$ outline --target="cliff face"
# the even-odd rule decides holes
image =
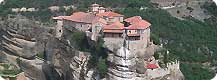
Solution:
[[[87,64],[89,57],[90,54],[86,52],[82,52],[73,48],[73,46],[69,45],[66,40],[64,38],[60,40],[54,37],[52,32],[53,28],[49,27],[44,27],[44,26],[20,16],[15,16],[16,18],[5,19],[5,20],[1,22],[0,33],[1,37],[0,38],[1,42],[0,55],[1,62],[4,62],[14,64],[24,72],[26,79],[43,80],[85,80],[83,79],[89,80],[92,78],[93,70],[89,71],[88,72]],[[37,57],[38,53],[43,53],[44,57],[44,59]]]
[[[106,79],[111,80],[134,80],[138,79],[143,80],[148,80],[151,78],[148,78],[147,74],[145,74],[143,73],[147,70],[143,67],[145,66],[139,67],[139,66],[137,68],[137,64],[138,65],[136,61],[137,61],[136,54],[134,53],[130,53],[130,51],[126,48],[125,47],[121,47],[118,51],[113,54],[110,54],[108,60],[110,62],[110,66],[108,73],[108,78]],[[137,73],[138,68],[140,68],[140,69],[141,74],[140,75],[139,70]],[[140,63],[139,65],[143,65],[142,64],[144,65],[144,63]]]
[[[111,80],[163,80],[183,80],[184,78],[183,74],[182,73],[179,68],[179,62],[168,63],[167,66],[167,68],[161,68],[158,63],[158,60],[154,60],[156,59],[153,57],[155,51],[159,49],[159,47],[150,42],[146,48],[141,48],[130,50],[130,47],[135,47],[128,44],[124,39],[123,39],[121,40],[120,40],[116,43],[115,42],[111,43],[105,43],[105,47],[106,45],[111,51],[112,52],[108,54],[108,63],[109,61],[108,75],[106,79]],[[154,64],[157,65],[157,68],[153,69],[148,68],[148,67],[146,66],[150,64]],[[116,44],[121,44],[118,46],[112,46]],[[121,41],[124,43],[119,43]]]
[[[92,80],[97,78],[96,74],[94,69],[90,69],[87,65],[89,61],[91,55],[87,52],[83,52],[76,49],[70,43],[67,38],[71,37],[70,32],[65,31],[61,38],[57,38],[53,37],[53,33],[51,32],[55,29],[49,27],[45,27],[30,20],[20,17],[15,18],[7,19],[1,22],[0,35],[1,43],[0,52],[1,62],[5,62],[14,64],[21,69],[24,73],[26,79],[43,80]],[[160,68],[153,70],[147,69],[147,64],[151,63],[158,64],[157,60],[154,59],[153,55],[158,47],[153,44],[148,44],[148,47],[144,49],[133,50],[133,52],[124,46],[124,40],[120,40],[120,43],[105,43],[105,46],[111,51],[108,55],[108,59],[109,65],[108,71],[106,79],[111,80],[147,80],[154,79],[158,80],[162,79],[173,80],[182,80],[183,76],[177,65],[170,64],[171,67],[166,69]],[[37,54],[43,53],[44,58],[39,58]],[[120,44],[117,46],[111,46],[116,44]],[[162,74],[155,75],[159,73]]]
[[[1,44],[0,52],[1,58],[1,62],[4,62],[13,64],[24,71],[26,76],[28,76],[29,79],[36,79],[45,80],[45,78],[42,68],[43,61],[35,58],[36,55],[42,51],[40,48],[41,48],[41,44],[37,42],[44,39],[42,39],[44,33],[48,34],[46,30],[47,29],[44,29],[40,28],[40,26],[32,21],[29,20],[21,17],[19,16],[20,17],[6,19],[2,22],[1,23]]]
[[[46,44],[45,54],[46,52],[48,54],[46,60],[47,60],[43,66],[44,66],[43,69],[48,80],[90,80],[92,77],[92,73],[90,72],[94,72],[88,69],[87,64],[89,59],[90,53],[86,52],[82,52],[75,49],[71,46],[63,39],[59,40],[55,38],[51,38],[47,41],[49,42]]]

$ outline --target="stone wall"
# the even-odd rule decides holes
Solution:
[[[123,17],[105,17],[104,19],[109,23],[116,22],[123,22]]]
[[[92,27],[91,24],[83,23],[74,22],[70,21],[64,20],[63,25],[63,27],[68,29],[69,30],[74,31],[72,30],[76,29],[80,31],[84,32],[91,28]]]
[[[60,38],[62,36],[63,32],[63,21],[61,20],[57,20],[57,25],[55,27],[55,36],[56,38]]]
[[[106,24],[103,24],[99,22],[92,24],[92,31],[93,35],[91,36],[91,40],[97,41],[98,37],[102,35],[100,33],[101,31],[105,25]]]

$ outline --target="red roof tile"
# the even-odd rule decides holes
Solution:
[[[133,16],[135,17],[131,17],[124,20],[126,22],[130,22],[128,23],[133,24],[138,22],[143,19],[139,16]]]
[[[151,26],[152,25],[148,22],[144,20],[140,20],[139,22],[133,24],[126,28],[129,29],[145,29]]]
[[[124,28],[124,24],[123,24],[119,22],[115,22],[111,24],[104,27],[104,30],[123,30]]]
[[[107,21],[104,19],[97,17],[98,18],[94,20],[93,23],[95,23],[99,22],[105,24],[107,24]]]
[[[147,67],[147,69],[155,69],[159,67],[155,64],[149,64],[145,67]]]
[[[122,15],[121,14],[109,11],[110,12],[106,12],[97,14],[96,15],[101,17],[104,16],[111,17],[115,17],[124,16]]]
[[[94,14],[82,12],[76,12],[74,13],[70,16],[63,16],[53,17],[53,19],[60,19],[67,20],[75,22],[88,23],[93,23],[100,22],[104,24],[107,24],[107,22],[103,19],[99,17],[94,15]]]

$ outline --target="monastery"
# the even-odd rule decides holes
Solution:
[[[57,24],[55,28],[55,37],[61,39],[61,37],[65,29],[72,31],[74,30],[78,30],[82,32],[85,32],[87,37],[94,41],[97,41],[99,37],[102,37],[104,41],[104,44],[109,50],[115,52],[113,53],[109,53],[108,55],[108,59],[107,59],[110,64],[108,71],[108,75],[109,75],[108,79],[111,80],[137,80],[135,79],[142,80],[146,80],[150,79],[157,78],[170,74],[173,74],[170,72],[180,72],[179,69],[179,63],[178,61],[171,63],[166,64],[167,68],[164,69],[159,67],[158,61],[153,56],[156,49],[156,45],[154,45],[150,39],[150,31],[151,23],[143,19],[139,16],[135,16],[127,18],[124,18],[124,15],[117,13],[105,8],[98,4],[93,4],[89,6],[90,11],[84,12],[75,12],[68,16],[61,16],[53,17],[54,20],[56,20]],[[142,70],[146,70],[147,68],[147,71],[141,71],[142,73],[138,73],[137,69],[131,68],[133,66],[135,67],[137,62],[139,62],[140,61],[144,64]]]
[[[53,17],[53,19],[57,21],[57,23],[55,35],[58,38],[60,38],[63,33],[63,28],[68,28],[66,29],[72,30],[76,29],[86,33],[87,36],[91,38],[91,40],[95,40],[96,41],[100,36],[109,41],[123,39],[123,34],[125,34],[126,32],[128,42],[131,43],[131,42],[136,45],[141,45],[142,47],[140,48],[144,48],[147,47],[148,43],[149,41],[150,43],[150,28],[151,24],[148,21],[144,20],[139,16],[135,16],[128,18],[124,19],[124,15],[114,12],[103,7],[97,4],[93,4],[89,6],[89,8],[90,10],[86,12],[74,12],[72,15],[68,16],[61,16]],[[137,48],[139,47],[135,47],[133,48]]]

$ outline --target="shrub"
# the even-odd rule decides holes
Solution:
[[[40,58],[44,59],[44,53],[39,53],[36,55]]]
[[[9,75],[16,75],[22,71],[20,70],[2,70],[4,71],[0,71],[0,74]]]
[[[206,68],[203,68],[203,66],[199,64],[194,64],[190,63],[192,64],[185,63],[181,63],[181,70],[182,72],[185,76],[186,80],[209,80],[214,77],[214,72],[213,72]]]
[[[87,49],[88,49],[89,46],[88,43],[86,35],[84,32],[78,32],[80,31],[72,33],[71,39],[71,43],[72,43],[74,47],[75,45],[75,48],[80,49],[78,50],[85,51]]]
[[[108,66],[106,63],[106,59],[104,59],[100,58],[98,63],[97,66],[97,70],[98,70],[101,77],[102,78],[104,78],[107,72]]]
[[[215,3],[214,2],[210,3],[207,2],[206,4],[202,6],[204,8],[211,14],[217,17],[217,7]]]

